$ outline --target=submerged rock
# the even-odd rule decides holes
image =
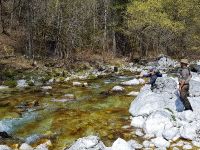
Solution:
[[[68,149],[65,150],[104,150],[105,148],[105,144],[104,146],[103,142],[101,142],[99,137],[95,136],[87,136],[89,137],[84,137],[79,139]]]
[[[141,82],[137,79],[134,79],[132,80],[127,81],[120,83],[125,86],[130,86],[139,85],[140,83]]]

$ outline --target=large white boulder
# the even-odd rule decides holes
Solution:
[[[120,138],[118,138],[113,144],[111,150],[133,150],[129,144],[124,140]]]
[[[170,114],[164,111],[157,111],[153,113],[147,118],[147,119],[144,125],[144,129],[145,133],[150,134],[152,134],[156,136],[162,136],[162,135],[164,131],[166,126],[172,126],[172,122],[171,121],[172,119]]]
[[[173,112],[179,111],[183,111],[184,109],[183,105],[177,93],[177,85],[176,81],[172,78],[158,78],[156,82],[157,88],[152,91],[154,92],[151,91],[149,87],[145,86],[146,87],[142,88],[140,93],[136,98],[131,104],[129,111],[133,116],[141,116],[148,115],[155,111],[160,110],[168,109]]]
[[[165,104],[163,98],[158,94],[156,94],[150,91],[151,90],[147,91],[149,90],[145,90],[141,92],[131,104],[129,111],[133,116],[141,116],[148,115],[154,111],[159,110],[159,109],[164,107]]]
[[[101,142],[99,137],[95,136],[87,136],[89,137],[84,137],[77,140],[68,150],[101,150],[105,149],[105,145]]]
[[[177,62],[168,57],[164,57],[166,56],[162,57],[158,60],[158,63],[159,67],[166,68],[171,67],[175,67],[177,64]]]
[[[156,137],[158,138],[155,138],[151,140],[154,144],[156,147],[161,148],[169,148],[170,144],[170,142],[161,137]]]

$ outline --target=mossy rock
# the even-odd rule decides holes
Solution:
[[[6,81],[2,84],[11,88],[13,88],[17,86],[17,82],[14,80],[8,80]]]
[[[28,85],[30,86],[34,86],[35,85],[33,81],[28,81]]]

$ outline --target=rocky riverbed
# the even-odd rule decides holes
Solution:
[[[146,149],[194,149],[200,146],[198,136],[199,130],[199,109],[198,111],[200,91],[199,89],[200,83],[200,78],[198,74],[193,73],[190,90],[190,99],[191,103],[194,108],[194,112],[186,111],[184,113],[182,104],[179,99],[177,88],[177,80],[174,75],[170,70],[178,66],[178,62],[166,57],[162,57],[157,60],[143,65],[136,65],[132,63],[118,67],[117,72],[114,66],[101,67],[101,70],[93,69],[79,73],[73,74],[63,77],[52,77],[41,84],[41,78],[37,78],[33,77],[29,79],[23,78],[16,82],[16,87],[11,87],[4,85],[0,85],[0,109],[1,115],[0,128],[0,132],[8,134],[7,139],[2,135],[0,149],[37,149],[44,150],[48,149],[91,150],[100,150],[109,149],[113,150]],[[157,80],[157,89],[151,91],[149,85],[144,85],[146,80],[135,78],[135,74],[146,74],[149,68],[156,66],[165,76]]]

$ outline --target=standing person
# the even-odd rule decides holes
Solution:
[[[180,63],[181,63],[181,68],[179,72],[179,87],[180,97],[183,104],[185,108],[185,110],[189,110],[193,111],[192,107],[187,97],[189,96],[189,83],[192,77],[190,70],[189,71],[188,65],[189,63],[187,59],[182,59]]]

